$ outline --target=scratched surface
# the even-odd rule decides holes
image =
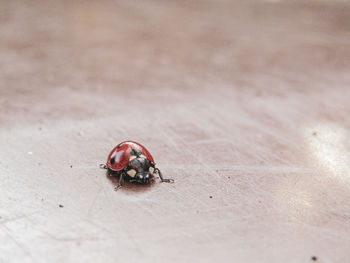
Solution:
[[[350,51],[350,5],[344,1],[330,2],[298,2],[156,1],[75,1],[1,1],[0,18],[0,262],[216,262],[310,262],[313,255],[318,262],[348,262],[350,255]],[[139,141],[151,151],[163,173],[176,180],[175,184],[156,183],[145,187],[127,185],[118,192],[112,191],[117,181],[109,179],[99,167],[115,144],[127,139]]]

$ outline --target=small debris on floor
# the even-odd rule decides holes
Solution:
[[[317,135],[317,132],[313,132],[312,135],[315,136]]]
[[[61,204],[59,204],[59,207],[61,208],[65,207]]]
[[[316,256],[312,256],[311,258],[313,261],[317,261],[317,257]]]
[[[209,198],[214,198],[211,196],[209,196]]]
[[[70,168],[73,168],[73,165],[70,165]]]

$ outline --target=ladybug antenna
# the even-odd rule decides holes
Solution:
[[[174,180],[172,179],[167,179],[163,178],[161,171],[157,168],[155,168],[155,171],[159,176],[161,180],[161,182],[174,183]]]
[[[100,164],[100,168],[103,169],[107,169],[107,165],[105,164]]]

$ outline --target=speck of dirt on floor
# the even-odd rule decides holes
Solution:
[[[209,196],[209,198],[213,198],[213,196]]]
[[[70,165],[70,168],[73,168],[73,165]]]
[[[65,207],[61,204],[59,204],[59,207],[61,208]]]
[[[311,258],[313,261],[317,261],[317,257],[316,256],[312,256]]]
[[[317,135],[317,132],[313,132],[312,135],[315,136]]]

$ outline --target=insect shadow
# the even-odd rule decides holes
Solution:
[[[133,182],[129,182],[128,178],[124,180],[124,183],[122,188],[118,189],[118,191],[125,190],[135,192],[141,192],[146,191],[153,187],[156,184],[155,179],[157,178],[155,178],[147,184],[141,184]],[[109,171],[106,171],[106,177],[115,188],[115,190],[118,186],[119,184],[119,177],[111,174]]]

